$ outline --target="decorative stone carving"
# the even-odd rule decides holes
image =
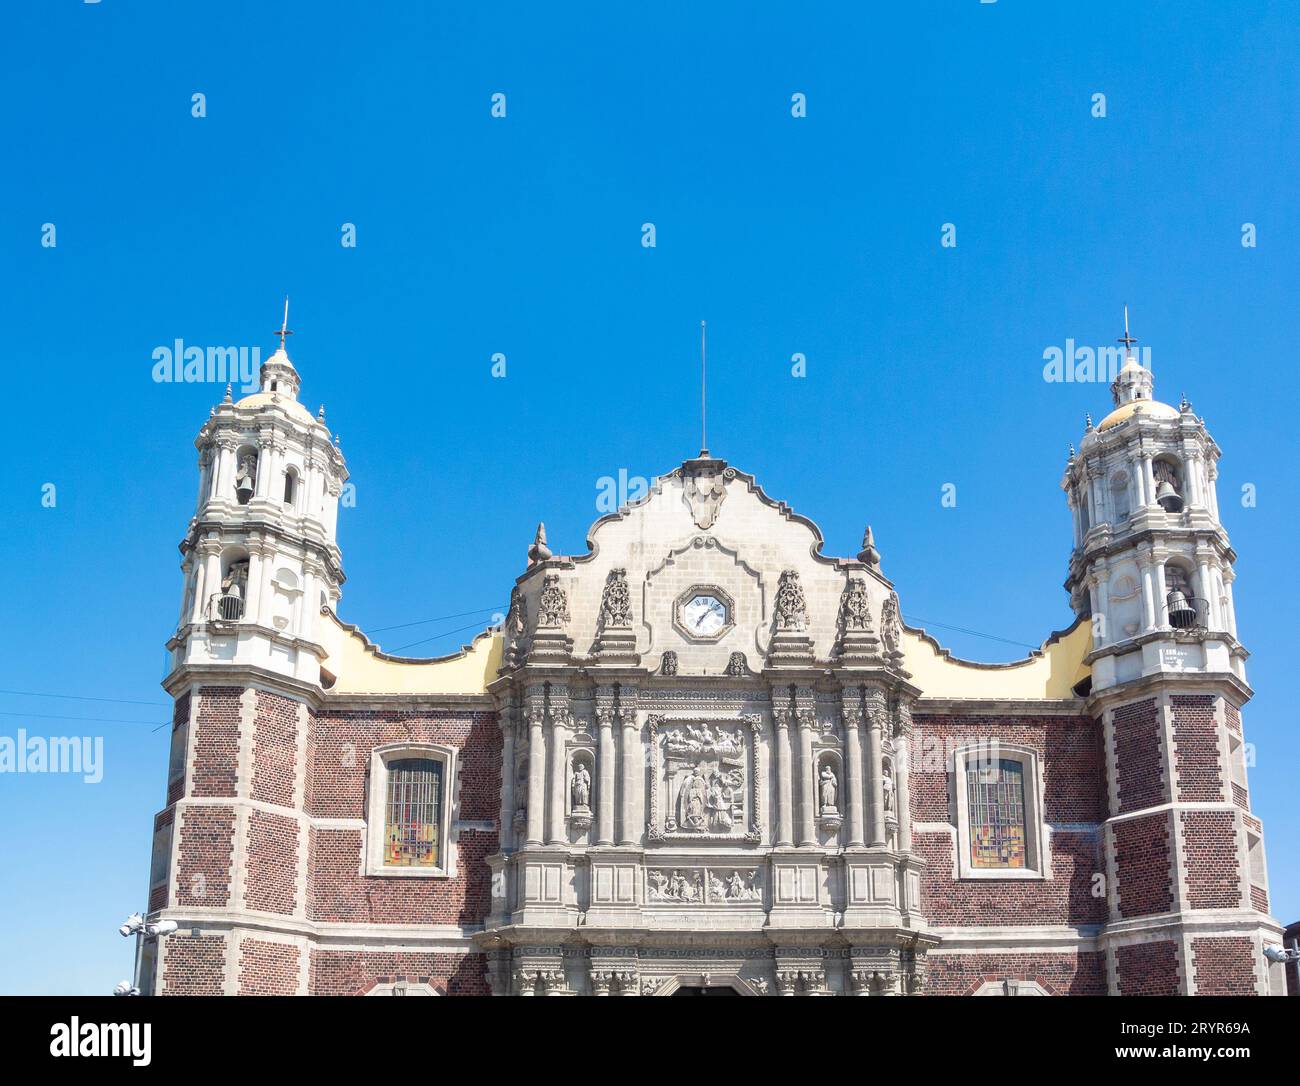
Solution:
[[[787,570],[780,575],[775,604],[776,621],[778,630],[804,631],[807,626],[806,602],[797,571]]]
[[[526,657],[527,620],[527,602],[516,584],[511,591],[510,604],[504,625],[507,642],[507,647],[503,663],[505,667],[519,666]]]
[[[658,713],[648,717],[651,761],[648,837],[652,840],[759,841],[761,837],[758,812],[759,784],[759,754],[756,734],[761,722],[757,715],[744,716],[740,721],[668,720]],[[747,756],[745,728],[749,730]]]
[[[892,657],[902,658],[902,625],[898,598],[896,592],[891,592],[883,605],[881,623],[881,632],[886,652]]]
[[[630,627],[632,623],[630,594],[626,577],[626,569],[617,568],[610,571],[603,591],[601,603],[601,620],[606,628],[619,628]]]
[[[873,632],[873,627],[866,581],[862,578],[849,578],[841,598],[840,619],[844,632],[857,631]]]
[[[529,566],[548,560],[553,555],[547,544],[544,523],[539,522],[533,542],[528,549],[527,556]]]
[[[603,661],[616,658],[630,662],[640,662],[635,652],[636,642],[632,628],[631,598],[625,568],[615,568],[610,571],[602,592],[599,621],[600,633],[596,648]]]
[[[762,894],[756,870],[717,870],[707,869],[650,869],[646,871],[647,887],[647,901],[654,903],[679,903],[703,905],[723,905],[746,902],[761,902]]]
[[[887,759],[882,765],[882,788],[885,813],[888,817],[894,814],[894,804],[895,786],[892,765]]]
[[[678,657],[675,651],[669,650],[662,653],[660,674],[664,676],[676,676],[678,673]]]
[[[722,461],[694,461],[689,463],[683,474],[683,499],[697,528],[708,531],[713,525],[726,495],[726,479],[722,470],[708,470],[714,467],[722,468]]]
[[[861,550],[858,555],[858,560],[873,568],[878,568],[880,564],[880,555],[874,544],[872,528],[869,524],[865,530]]]
[[[729,676],[736,677],[741,677],[746,675],[748,671],[748,667],[746,657],[742,651],[731,652],[725,673]]]
[[[544,584],[539,601],[538,628],[563,628],[570,619],[567,594],[560,582],[559,574],[547,574],[544,580]]]

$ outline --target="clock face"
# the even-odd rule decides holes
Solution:
[[[721,630],[728,622],[727,608],[716,596],[701,593],[693,596],[683,604],[681,612],[681,621],[688,633],[703,636],[710,636]]]

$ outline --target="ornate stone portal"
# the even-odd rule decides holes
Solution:
[[[491,685],[515,759],[509,812],[503,810],[500,852],[492,857],[494,906],[478,942],[488,951],[493,990],[521,994],[657,994],[726,988],[749,994],[902,994],[917,990],[926,948],[936,943],[919,912],[920,859],[911,852],[905,776],[892,767],[906,747],[914,689],[901,667],[899,606],[876,561],[823,558],[815,527],[764,496],[750,477],[703,456],[655,482],[647,498],[595,524],[586,556],[563,557],[535,544],[512,599],[499,678]]]

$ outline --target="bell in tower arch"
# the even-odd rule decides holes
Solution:
[[[256,452],[249,450],[245,450],[238,456],[235,480],[235,490],[237,499],[240,504],[247,504],[253,495],[255,489],[258,458]]]
[[[1184,503],[1178,489],[1179,483],[1177,469],[1172,463],[1164,460],[1157,460],[1154,465],[1154,472],[1157,482],[1156,501],[1166,512],[1177,513],[1183,511]]]

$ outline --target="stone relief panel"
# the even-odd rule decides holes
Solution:
[[[761,840],[759,813],[759,756],[757,733],[761,718],[754,713],[732,720],[698,718],[672,719],[654,713],[648,719],[651,761],[648,831],[650,841],[742,841],[756,843]]]
[[[754,869],[666,868],[646,870],[647,902],[654,903],[721,905],[762,902],[762,892],[758,871]]]

